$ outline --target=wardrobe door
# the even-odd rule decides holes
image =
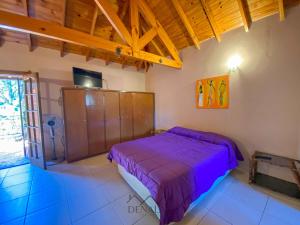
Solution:
[[[111,146],[115,144],[120,142],[120,117],[119,92],[113,91],[105,91],[104,94],[105,114],[105,126],[106,146],[106,150],[110,150]]]
[[[105,145],[105,132],[104,109],[104,99],[103,92],[96,90],[88,90],[87,89],[85,98],[87,117],[87,125],[88,143],[89,149],[88,147],[89,156],[94,155],[106,152]]]
[[[66,147],[66,153],[67,161],[69,162],[82,159],[88,155],[88,148],[87,125],[86,115],[85,98],[85,90],[67,89],[63,90],[64,118],[65,127]]]
[[[131,140],[133,139],[133,100],[132,93],[120,92],[120,106],[121,132],[121,142]]]
[[[133,124],[134,138],[139,138],[149,136],[151,135],[154,129],[154,94],[152,93],[134,93],[132,94],[133,98],[133,118],[134,122]]]

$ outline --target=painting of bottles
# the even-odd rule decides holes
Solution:
[[[222,75],[224,76],[219,76],[207,78],[199,80],[196,81],[196,104],[197,108],[228,108],[229,106],[229,76],[227,75]]]

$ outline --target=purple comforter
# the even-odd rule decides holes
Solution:
[[[175,127],[162,134],[114,145],[108,156],[109,159],[115,161],[122,166],[144,184],[149,190],[153,198],[159,207],[160,211],[160,223],[161,225],[179,221],[183,218],[184,214],[191,203],[195,200],[203,193],[209,190],[212,185],[217,178],[223,175],[229,170],[234,169],[238,164],[237,160],[244,160],[235,143],[228,138],[217,134],[192,130],[179,127]]]

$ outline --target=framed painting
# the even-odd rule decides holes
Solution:
[[[217,109],[221,108],[225,109],[229,107],[229,75],[222,75],[224,76],[219,76],[208,78],[201,79],[196,81],[196,104],[197,108],[208,108],[206,109],[212,108]]]

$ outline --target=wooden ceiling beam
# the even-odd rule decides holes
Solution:
[[[285,11],[284,0],[278,0],[278,4],[280,19],[280,21],[284,21],[285,19]]]
[[[167,33],[164,29],[160,23],[156,18],[150,7],[148,5],[145,0],[141,0],[137,1],[142,14],[144,15],[144,17],[151,25],[153,27],[157,30],[158,35],[168,50],[171,55],[177,63],[181,65],[183,63],[182,62],[179,56],[179,53],[171,39],[169,37]]]
[[[182,64],[174,60],[170,59],[147,52],[141,50],[136,52],[132,51],[131,47],[118,43],[107,40],[103,38],[94,36],[72,29],[53,23],[42,21],[37,19],[16,14],[1,10],[0,11],[0,28],[16,31],[28,33],[38,35],[78,45],[95,49],[99,49],[115,53],[117,52],[124,56],[132,57],[137,59],[164,65],[176,68],[181,68]]]
[[[25,16],[29,17],[29,7],[28,0],[22,0],[23,6],[23,11]],[[30,53],[31,52],[33,51],[32,39],[32,35],[30,34],[26,34],[27,42]]]
[[[125,16],[129,6],[129,2],[126,0],[123,5],[121,9],[119,8],[118,14],[121,20],[123,20]],[[109,39],[110,41],[114,41],[115,39],[116,34],[117,34],[115,29],[112,27],[111,33]],[[109,65],[110,61],[110,57],[108,56],[105,60],[105,65]]]
[[[66,18],[67,2],[67,0],[64,0],[63,3],[63,8],[62,10],[63,14],[62,12],[61,25],[64,26],[65,26]],[[64,50],[65,46],[65,42],[62,41],[60,45],[60,56],[63,57],[64,57],[65,53]]]
[[[134,51],[135,51],[139,50],[138,45],[139,35],[139,13],[138,9],[137,0],[130,0],[130,16],[131,26],[132,42],[132,46]]]
[[[125,16],[129,6],[129,1],[126,0],[123,5],[122,9],[119,9],[120,12],[118,13],[121,20],[123,20]],[[113,28],[111,32],[109,40],[114,41],[115,39],[116,34],[117,34],[115,29]]]
[[[189,20],[183,10],[178,0],[172,0],[172,2],[181,20],[189,34],[194,44],[197,49],[200,49],[200,42],[195,32],[194,31],[192,26]]]
[[[5,42],[4,37],[3,39],[4,33],[2,29],[0,29],[0,47],[2,47]]]
[[[245,0],[237,0],[239,8],[239,9],[242,19],[245,31],[248,32],[251,25],[251,21],[249,11],[247,6],[247,2],[246,4]]]
[[[152,28],[144,34],[138,41],[138,49],[143,49],[149,42],[153,40],[153,39],[157,34],[157,32],[155,28]]]
[[[123,41],[131,46],[132,46],[132,37],[128,31],[126,27],[120,18],[114,10],[112,6],[109,1],[105,0],[94,0],[97,5],[109,21],[116,31],[119,34]]]
[[[99,13],[98,8],[96,4],[93,15],[92,22],[90,30],[90,35],[94,35],[96,24],[98,16],[98,11]],[[87,50],[86,57],[86,61],[89,61],[91,54],[92,51],[89,47]]]
[[[159,46],[155,40],[153,39],[151,42],[151,43],[155,49],[159,54],[160,55],[164,57],[166,55],[164,53]]]
[[[200,0],[200,2],[205,13],[207,17],[209,23],[214,35],[218,42],[221,42],[221,35],[219,29],[211,11],[207,5],[206,2],[206,0]]]
[[[164,53],[154,39],[152,39],[150,43],[151,43],[159,55],[164,56],[166,55]],[[145,28],[144,24],[141,24],[141,29],[143,33],[146,33],[147,31],[146,26]],[[142,20],[142,17],[141,18]]]

